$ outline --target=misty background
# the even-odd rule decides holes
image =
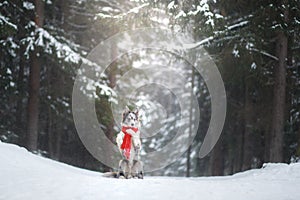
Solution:
[[[253,1],[231,0],[165,1],[131,0],[63,0],[10,0],[0,2],[0,97],[0,141],[17,144],[37,154],[86,169],[102,172],[112,170],[95,159],[86,149],[79,138],[74,124],[72,112],[72,92],[75,79],[81,64],[88,64],[87,54],[100,43],[117,33],[147,27],[168,28],[192,41],[191,45],[194,49],[203,48],[208,52],[220,71],[224,82],[227,98],[227,108],[226,119],[222,134],[213,150],[205,158],[199,159],[198,154],[209,124],[211,115],[211,98],[201,75],[195,71],[191,65],[178,56],[156,50],[143,50],[124,55],[112,62],[105,72],[105,76],[99,76],[95,95],[95,106],[99,123],[108,138],[114,143],[116,135],[120,129],[114,120],[111,108],[112,92],[108,88],[122,89],[139,81],[147,83],[141,74],[122,84],[116,83],[129,69],[152,65],[162,66],[162,70],[156,72],[164,75],[163,66],[169,65],[177,68],[187,82],[181,87],[193,87],[192,91],[183,95],[196,95],[200,112],[199,128],[192,144],[178,160],[165,168],[151,173],[152,175],[191,176],[227,175],[249,169],[262,167],[263,163],[274,162],[290,163],[299,161],[300,153],[300,118],[299,114],[300,102],[300,3],[296,0],[259,0]],[[143,143],[144,153],[158,150],[167,145],[176,133],[181,112],[177,97],[169,91],[159,87],[145,87],[138,91],[137,99],[132,99],[144,110],[143,125],[147,126],[163,115],[164,119],[157,134],[144,136]],[[112,58],[118,50],[116,46],[110,48]],[[176,84],[176,79],[170,75],[169,81]],[[195,108],[191,107],[187,112],[193,113]]]

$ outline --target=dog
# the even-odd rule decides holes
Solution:
[[[122,124],[121,122],[122,130],[118,134],[116,140],[117,145],[120,152],[123,158],[119,163],[119,170],[116,178],[138,178],[143,179],[143,164],[140,159],[141,144],[140,135],[140,125],[138,109],[134,111],[130,111],[127,106],[122,115]]]
[[[103,175],[106,177],[113,177],[122,179],[127,178],[125,179],[134,178],[143,179],[144,175],[143,168],[143,164],[140,158],[141,145],[140,134],[140,126],[139,113],[138,109],[131,111],[127,106],[122,115],[122,124],[121,122],[122,130],[117,134],[116,141],[117,145],[121,155],[123,156],[119,163],[119,167],[118,172],[106,173]]]

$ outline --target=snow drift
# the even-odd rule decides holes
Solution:
[[[300,163],[290,164],[266,164],[264,168],[252,170],[236,174],[232,176],[218,177],[185,178],[163,177],[145,177],[145,179],[133,179],[125,180],[105,178],[99,173],[89,171],[77,168],[51,160],[30,153],[23,148],[13,145],[0,142],[0,199],[6,200],[17,199],[29,199],[33,200],[37,199],[47,199],[51,200],[56,199],[85,199],[89,200],[94,199],[173,199],[207,199],[211,200],[215,199],[246,200],[248,199],[255,200],[259,199],[264,200],[270,199],[287,200],[300,199]]]

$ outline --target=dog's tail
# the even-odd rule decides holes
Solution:
[[[118,176],[118,172],[105,172],[104,174],[103,172],[103,177],[110,178],[117,178]]]

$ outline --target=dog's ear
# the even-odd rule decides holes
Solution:
[[[125,119],[127,114],[130,112],[130,108],[129,110],[128,106],[126,106],[124,112],[122,114],[122,121],[123,123]]]
[[[133,111],[137,117],[138,119],[139,115],[139,109],[137,108]]]

